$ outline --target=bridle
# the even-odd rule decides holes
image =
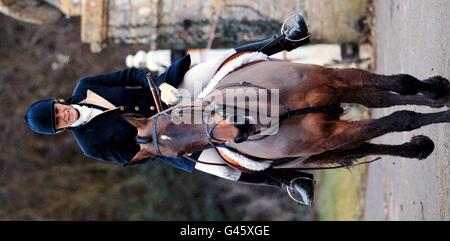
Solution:
[[[148,84],[158,113],[155,117],[152,123],[152,133],[151,137],[141,136],[137,135],[135,138],[136,144],[145,144],[152,143],[157,156],[161,156],[161,152],[159,148],[157,134],[157,122],[159,115],[159,114],[163,113],[161,98],[160,93],[158,90],[158,88],[151,75],[151,73],[147,73],[146,77],[147,79]]]
[[[136,136],[135,140],[137,144],[145,144],[152,143],[154,149],[157,154],[151,159],[154,159],[160,156],[163,156],[159,147],[157,129],[158,122],[158,118],[162,115],[168,115],[168,110],[163,112],[160,93],[150,73],[149,72],[146,76],[152,95],[155,104],[157,108],[157,114],[153,116],[153,120],[151,128],[151,137]],[[206,162],[194,159],[186,154],[183,154],[183,158],[184,157],[194,162],[210,165],[223,166],[230,166],[227,164]],[[208,137],[208,141],[212,144],[213,140],[220,141],[213,137],[212,132],[217,125],[217,124],[212,127],[214,128],[208,129],[208,121],[205,124],[205,129]]]
[[[158,113],[154,116],[151,129],[152,133],[151,137],[138,136],[137,135],[135,140],[137,144],[146,144],[151,142],[156,153],[156,156],[162,156],[159,146],[158,142],[157,129],[158,119],[159,115],[164,114],[165,114],[165,111],[163,111],[160,93],[156,84],[153,79],[150,72],[146,76],[148,84]]]
[[[154,143],[153,145],[157,155],[161,155],[161,154],[157,140],[156,127],[157,129],[157,119],[156,117],[154,121],[152,124],[152,136],[150,137],[141,136],[137,135],[135,138],[136,144],[141,144]],[[158,88],[151,75],[151,73],[147,73],[146,77],[154,102],[155,103],[158,114],[162,112],[162,105],[160,93],[158,90]]]

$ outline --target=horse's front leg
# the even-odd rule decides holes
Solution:
[[[398,145],[373,144],[365,142],[348,148],[342,147],[335,150],[331,150],[317,155],[314,155],[306,160],[303,164],[307,165],[325,165],[344,162],[348,161],[352,162],[357,159],[370,155],[387,155],[398,156],[408,158],[424,159],[430,155],[434,149],[434,144],[432,140],[425,136],[415,136],[408,142]]]
[[[401,95],[415,95],[419,93],[432,100],[439,100],[442,102],[448,102],[448,98],[450,93],[450,82],[446,79],[440,76],[429,78],[422,81],[408,74],[386,75],[381,75],[375,74],[362,70],[349,68],[337,69],[330,68],[325,71],[327,76],[336,83],[336,85],[342,88],[356,89],[373,88],[380,90],[390,91],[395,92]]]
[[[355,103],[363,105],[369,108],[382,108],[394,106],[399,105],[417,105],[426,106],[434,108],[440,108],[445,106],[446,102],[433,100],[422,95],[402,95],[391,92],[392,91],[381,90],[377,88],[366,88],[362,89],[354,89],[344,92],[342,102],[345,103]]]
[[[410,131],[421,127],[427,125],[435,123],[443,123],[450,122],[450,110],[440,112],[424,114],[411,111],[401,111],[395,112],[390,115],[377,119],[372,119],[353,122],[340,121],[336,121],[332,134],[328,137],[323,139],[319,144],[320,147],[326,150],[333,150],[349,144],[362,142],[391,132],[395,132]]]

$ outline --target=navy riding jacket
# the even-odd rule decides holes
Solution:
[[[77,104],[86,98],[87,91],[91,90],[116,106],[120,108],[100,114],[87,123],[78,127],[70,128],[78,144],[85,155],[92,158],[113,163],[127,164],[139,150],[139,145],[136,144],[134,139],[137,134],[136,128],[130,124],[119,115],[123,113],[137,113],[149,117],[157,113],[155,106],[148,84],[146,77],[147,71],[134,68],[129,68],[120,71],[82,78],[78,82],[73,92],[72,97],[67,100],[67,104]],[[188,55],[173,63],[167,70],[156,79],[157,86],[164,82],[176,87],[181,83],[184,75],[190,67],[190,57]],[[160,159],[171,165],[188,172],[192,172],[195,163],[183,157],[178,158],[160,157]],[[102,107],[86,104],[89,106],[104,110]],[[163,104],[163,109],[168,107]]]

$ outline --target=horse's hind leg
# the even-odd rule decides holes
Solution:
[[[338,82],[338,86],[343,87],[356,88],[372,88],[374,87],[383,90],[392,91],[402,95],[415,95],[420,93],[431,99],[436,100],[444,98],[448,99],[450,88],[450,84],[448,80],[440,76],[436,76],[422,81],[408,74],[386,75],[380,75],[371,73],[367,71],[356,69],[344,68],[342,69],[329,69],[326,73],[330,79]]]
[[[439,102],[429,99],[422,95],[400,95],[389,91],[377,89],[372,87],[373,88],[368,88],[351,91],[344,93],[342,101],[344,103],[356,103],[361,104],[369,108],[381,108],[393,106],[398,105],[420,105],[427,106],[435,108],[440,108],[444,106],[444,103]]]
[[[372,119],[353,122],[340,121],[336,121],[333,132],[329,137],[325,138],[319,143],[320,147],[326,150],[333,150],[349,144],[362,142],[391,132],[395,132],[410,131],[429,124],[450,122],[450,110],[440,112],[423,114],[410,111],[401,111],[395,112],[390,115],[377,119]]]
[[[311,157],[303,163],[307,165],[312,164],[323,165],[341,162],[352,161],[368,155],[387,155],[398,156],[408,158],[424,159],[430,155],[434,149],[434,144],[432,140],[425,136],[414,136],[411,141],[400,145],[388,145],[380,144],[362,143],[350,148],[343,147],[338,149],[325,152]]]

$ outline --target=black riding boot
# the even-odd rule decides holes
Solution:
[[[292,170],[288,170],[272,169],[265,173],[259,174],[253,174],[241,173],[240,178],[236,181],[243,183],[276,187],[280,188],[283,187],[287,187],[287,190],[292,199],[307,206],[311,206],[313,201],[314,195],[314,179],[313,175],[309,173]]]
[[[296,26],[290,30],[286,33],[279,36],[274,36],[271,38],[266,39],[248,44],[235,48],[236,52],[254,51],[258,51],[270,56],[283,50],[290,51],[301,46],[310,43],[309,33],[306,25],[302,16],[298,14],[296,17]]]
[[[274,179],[267,176],[263,174],[250,174],[242,172],[241,175],[237,181],[243,183],[257,185],[261,185],[274,187],[281,188],[284,184],[279,181]]]

